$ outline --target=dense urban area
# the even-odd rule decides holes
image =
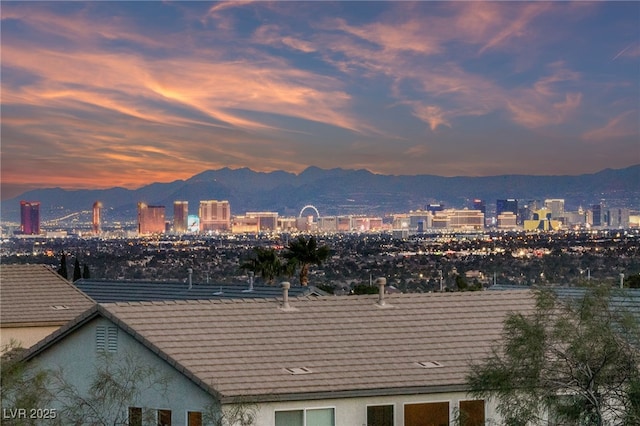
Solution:
[[[576,285],[588,280],[608,281],[617,285],[621,279],[631,280],[640,273],[640,230],[601,230],[584,232],[529,233],[522,232],[446,233],[415,235],[408,238],[396,238],[387,233],[353,234],[316,234],[318,245],[326,245],[330,251],[329,257],[320,265],[311,266],[310,284],[329,291],[352,292],[370,284],[371,277],[386,276],[390,285],[404,292],[477,289],[493,284],[528,285]],[[169,281],[186,281],[189,268],[193,271],[193,282],[245,285],[249,272],[241,267],[252,257],[256,246],[271,249],[281,255],[295,234],[259,235],[188,236],[163,236],[132,238],[12,238],[3,240],[2,253],[3,263],[40,263],[59,270],[63,253],[70,272],[76,262],[92,279]],[[277,277],[299,285],[295,276]]]

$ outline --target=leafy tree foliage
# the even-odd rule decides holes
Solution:
[[[74,265],[73,279],[73,283],[74,282],[82,278],[82,274],[81,272],[79,260],[76,257]]]
[[[628,287],[631,288],[640,288],[640,273],[629,276],[626,281]]]
[[[63,252],[61,256],[59,270],[58,268],[57,273],[63,277],[63,278],[68,279],[67,265],[66,258],[66,254]]]
[[[502,344],[495,348],[484,362],[474,366],[467,377],[473,395],[484,398],[496,397],[498,410],[507,425],[522,425],[539,422],[548,414],[565,424],[580,425],[640,425],[640,337],[638,319],[620,308],[612,309],[611,300],[612,290],[603,286],[587,289],[583,297],[575,300],[560,300],[553,292],[538,292],[535,312],[528,315],[517,313],[512,314],[505,320]]]
[[[90,273],[89,266],[86,264],[83,265],[83,269],[82,278],[85,279],[89,279],[90,277]]]
[[[241,265],[241,269],[252,271],[257,276],[261,276],[267,283],[272,284],[276,277],[281,276],[285,271],[285,266],[273,248],[254,247],[250,259]]]
[[[308,238],[300,235],[297,239],[291,240],[283,256],[287,259],[289,266],[294,270],[299,270],[299,277],[301,285],[308,286],[308,274],[309,266],[313,264],[317,265],[321,265],[324,261],[328,259],[330,252],[328,246],[318,246],[316,239],[312,236]]]

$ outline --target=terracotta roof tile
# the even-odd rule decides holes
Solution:
[[[0,323],[4,327],[46,324],[53,325],[61,325],[74,318],[85,311],[95,303],[87,296],[77,289],[69,282],[45,265],[26,264],[28,265],[0,265]]]
[[[534,300],[531,292],[505,291],[431,294],[387,295],[387,302],[391,307],[381,308],[376,305],[377,296],[350,296],[290,299],[291,304],[297,311],[283,312],[276,300],[190,301],[175,303],[153,302],[104,304],[105,309],[205,383],[227,397],[250,395],[264,396],[349,391],[373,391],[377,389],[440,386],[463,386],[470,362],[485,355],[493,342],[500,338],[504,318],[509,312],[534,310]],[[312,373],[296,375],[284,370],[293,367],[308,367]],[[417,362],[438,361],[442,367],[423,368]]]

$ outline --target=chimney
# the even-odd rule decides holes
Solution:
[[[288,296],[289,296],[288,292],[290,287],[290,283],[288,282],[283,282],[282,281],[281,286],[283,290],[283,303],[281,308],[284,310],[290,310],[291,308],[289,302]]]
[[[193,270],[192,268],[188,268],[188,281],[189,285],[188,288],[189,290],[192,289],[192,276]]]
[[[378,285],[379,291],[379,295],[377,304],[380,306],[385,306],[386,304],[385,297],[384,299],[385,292],[386,278],[381,277],[376,279],[376,284]]]

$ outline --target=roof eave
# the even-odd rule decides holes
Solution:
[[[445,385],[403,387],[364,389],[312,392],[263,394],[261,395],[244,395],[224,396],[219,400],[224,404],[233,404],[242,401],[249,401],[259,403],[282,402],[288,402],[308,400],[318,400],[383,396],[406,395],[432,394],[456,392],[467,392],[469,389],[467,384],[451,384]]]

